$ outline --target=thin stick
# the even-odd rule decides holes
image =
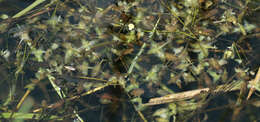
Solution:
[[[156,105],[160,104],[164,104],[176,101],[180,101],[193,98],[196,96],[201,94],[210,92],[210,88],[201,88],[203,89],[199,89],[188,91],[183,92],[179,93],[171,94],[161,97],[155,98],[150,99],[149,102],[144,104],[146,106]],[[215,90],[213,90],[214,93],[223,92],[227,92],[237,90],[239,90],[241,85],[242,85],[243,81],[236,81],[236,82],[226,85],[222,85],[218,86]]]
[[[109,82],[101,86],[85,92],[83,94],[74,96],[69,98],[65,99],[65,101],[71,101],[77,99],[81,98],[80,97],[88,95],[98,91],[110,85],[116,84],[115,81],[110,81],[112,82]],[[55,103],[48,106],[46,107],[49,108],[54,108],[54,106],[58,106],[56,105],[61,104],[63,103],[63,99],[62,101],[59,101]],[[38,109],[33,110],[33,112],[38,112],[42,111],[42,108],[38,108]]]

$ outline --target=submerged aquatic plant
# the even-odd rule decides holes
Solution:
[[[178,121],[193,120],[197,113],[209,116],[208,120],[211,121],[213,116],[203,111],[208,107],[217,95],[242,88],[242,83],[251,80],[249,73],[255,70],[250,68],[250,54],[253,46],[247,41],[252,39],[257,32],[257,24],[244,17],[247,9],[238,9],[226,1],[212,0],[192,0],[176,1],[158,0],[144,1],[140,0],[114,1],[72,0],[74,1],[55,1],[43,3],[36,10],[15,17],[16,19],[1,21],[0,26],[4,28],[0,32],[8,38],[0,37],[1,50],[0,54],[5,60],[1,60],[0,69],[11,71],[10,75],[15,75],[14,79],[6,79],[0,83],[6,84],[13,89],[4,90],[9,91],[9,97],[2,97],[4,102],[1,110],[7,112],[15,109],[9,106],[17,104],[16,109],[20,111],[26,98],[35,98],[34,110],[26,111],[27,119],[49,120],[100,121],[110,120],[115,121],[129,120],[134,121]],[[250,81],[248,87],[259,91],[258,79]],[[13,114],[3,113],[3,119],[11,118],[20,119],[15,115],[20,114],[13,110]],[[247,7],[251,1],[244,1],[237,0],[240,6]],[[242,91],[236,101],[243,101]],[[227,98],[231,105],[236,99]],[[36,118],[32,118],[31,112],[35,112]],[[13,98],[20,99],[18,104]],[[151,105],[165,104],[157,107]],[[99,116],[93,119],[92,114]],[[204,117],[195,120],[208,119]],[[38,116],[37,112],[41,112],[41,116]],[[41,93],[35,96],[34,92]],[[23,88],[27,88],[25,94]],[[132,119],[127,115],[133,115]],[[13,25],[8,23],[18,23]]]

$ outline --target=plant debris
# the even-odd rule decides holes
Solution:
[[[248,105],[254,105],[258,108],[259,97],[255,93],[259,92],[259,36],[259,2],[247,0],[235,0],[231,1],[219,0],[184,0],[180,1],[158,0],[120,0],[116,1],[110,0],[67,0],[63,1],[57,0],[49,1],[37,0],[21,10],[13,14],[0,12],[0,72],[1,82],[0,109],[4,114],[0,114],[3,120],[48,120],[89,121],[187,121],[221,121],[215,116],[222,116],[226,120],[239,121],[243,120],[256,121],[260,119]],[[233,111],[232,116],[227,116],[218,111],[206,112],[212,109],[229,109]],[[240,109],[233,107],[235,103]],[[251,92],[246,96],[248,91],[247,86]]]

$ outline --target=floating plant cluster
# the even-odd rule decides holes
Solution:
[[[35,104],[31,106],[27,113],[34,112],[36,119],[55,119],[59,120],[72,119],[76,121],[111,121],[111,115],[117,117],[116,121],[121,121],[125,119],[133,121],[154,121],[163,122],[172,120],[177,121],[198,120],[202,121],[211,120],[212,115],[202,112],[218,94],[217,92],[224,92],[236,90],[240,90],[240,95],[236,94],[236,99],[226,98],[229,104],[235,103],[240,106],[245,99],[242,88],[254,88],[259,91],[259,84],[241,85],[253,78],[260,64],[253,64],[257,58],[253,44],[259,45],[259,23],[250,18],[259,12],[259,2],[247,0],[235,0],[231,1],[221,0],[170,0],[101,0],[97,1],[93,0],[55,0],[41,3],[34,9],[20,17],[2,14],[0,24],[0,54],[1,58],[0,67],[1,84],[9,87],[4,98],[1,96],[1,111],[7,112],[2,118],[16,118],[16,114],[8,116],[7,110],[20,110],[21,104],[26,104],[21,96],[28,97],[36,91],[40,93],[42,98],[33,97]],[[198,95],[188,96],[171,99],[169,95],[196,89],[204,89]],[[96,118],[86,114],[94,111],[100,111]],[[164,97],[159,101],[151,102],[150,98]],[[91,96],[95,96],[98,101],[93,103]],[[202,114],[203,118],[196,118],[198,114]],[[52,116],[53,110],[58,113]],[[105,89],[111,89],[115,93]],[[237,118],[231,118],[234,122]],[[10,108],[9,104],[15,106]],[[29,93],[26,96],[25,91]]]

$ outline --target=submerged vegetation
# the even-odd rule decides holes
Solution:
[[[2,120],[90,121],[154,121],[161,122],[174,121],[178,122],[187,121],[259,121],[259,106],[260,76],[259,65],[260,53],[259,0],[158,0],[37,0],[22,10],[14,11],[19,14],[0,12],[0,116]],[[0,0],[0,11],[3,4],[5,2]]]

